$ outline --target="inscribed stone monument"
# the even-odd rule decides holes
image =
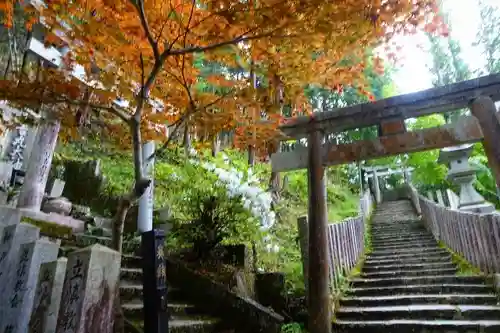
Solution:
[[[34,242],[23,244],[20,247],[18,259],[15,266],[11,268],[15,269],[15,279],[11,280],[10,285],[6,293],[7,297],[4,301],[5,305],[3,307],[2,315],[3,317],[0,323],[0,332],[23,333],[27,332],[29,322],[34,300],[36,286],[38,281],[41,264],[56,260],[59,250],[59,246],[53,243],[42,240],[38,240]]]
[[[0,206],[0,226],[5,226],[10,225],[19,224],[21,218],[21,214],[20,210],[13,207],[4,206]]]
[[[95,245],[73,252],[69,255],[63,291],[58,318],[56,333],[85,333],[89,332],[112,333],[114,318],[113,310],[114,296],[118,288],[121,259],[120,253],[100,245]]]
[[[67,258],[62,257],[55,261],[49,262],[41,265],[40,272],[36,289],[34,303],[28,330],[29,333],[52,333],[56,331],[57,317],[59,312],[63,286],[67,263]]]
[[[39,237],[39,228],[29,224],[19,223],[21,224],[8,226],[4,228],[0,240],[0,300],[6,300],[9,292],[10,282],[15,276],[16,265],[21,244],[36,241]],[[5,304],[0,301],[0,322],[2,322],[2,311]]]

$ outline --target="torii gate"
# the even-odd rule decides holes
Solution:
[[[309,117],[299,117],[279,127],[284,136],[280,141],[297,140],[295,150],[275,153],[271,157],[273,172],[285,171],[308,168],[309,196],[309,304],[309,332],[314,333],[326,333],[331,331],[331,321],[329,291],[329,272],[328,267],[326,194],[324,180],[324,169],[328,166],[389,156],[404,153],[436,149],[482,141],[490,166],[496,179],[497,186],[500,187],[500,116],[496,109],[494,102],[500,100],[500,74],[495,74],[447,86],[389,98],[373,102],[314,114]],[[470,108],[473,116],[462,116],[455,123],[416,131],[407,131],[404,120],[417,117],[460,109],[465,107]],[[378,126],[380,137],[370,140],[360,140],[352,143],[336,145],[324,140],[328,135],[371,126]],[[302,138],[307,138],[307,147],[299,142]]]
[[[364,178],[360,181],[361,187],[362,192],[363,190],[363,181],[372,178],[374,190],[374,195],[377,203],[381,202],[381,191],[378,177],[383,176],[387,176],[395,174],[403,174],[406,181],[409,176],[409,173],[415,169],[411,167],[396,168],[392,168],[385,166],[365,166],[360,168],[365,174]]]

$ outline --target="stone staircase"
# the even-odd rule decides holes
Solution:
[[[382,203],[375,212],[372,222],[372,253],[367,256],[360,276],[350,280],[351,287],[347,295],[340,299],[335,318],[334,332],[379,333],[402,333],[407,332],[424,333],[454,333],[471,332],[496,333],[500,332],[500,311],[499,300],[493,287],[493,282],[485,276],[471,276],[457,275],[457,270],[448,251],[440,247],[415,214],[409,199]]]
[[[183,294],[182,290],[168,285],[168,294],[169,332],[182,333],[210,333],[231,332],[222,328],[222,322],[219,318],[215,318],[205,315],[192,304],[187,301]],[[143,311],[141,257],[131,254],[124,254],[122,260],[120,283],[120,294],[124,315],[128,323],[131,323],[142,330],[142,309]],[[72,241],[63,241],[60,254],[65,256],[76,249],[81,248],[97,243],[107,246],[111,245],[111,238],[103,236],[94,236],[82,234],[76,235]],[[130,325],[127,325],[126,333],[137,333]]]

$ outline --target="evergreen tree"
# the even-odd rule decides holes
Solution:
[[[430,46],[429,49],[432,59],[432,64],[428,67],[433,77],[432,83],[434,87],[444,86],[470,79],[472,75],[472,73],[468,65],[462,58],[462,50],[459,41],[453,38],[451,35],[447,37],[441,37],[427,34]],[[453,122],[454,118],[459,116],[466,112],[466,110],[462,110],[458,111],[445,112],[444,117],[447,123]],[[447,15],[444,15],[448,25],[450,25]]]
[[[491,74],[500,72],[500,8],[488,4],[480,0],[479,5],[481,22],[474,46],[479,46],[483,48],[486,61],[486,73]]]

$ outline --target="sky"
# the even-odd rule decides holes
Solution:
[[[419,34],[412,36],[406,36],[398,38],[397,42],[403,47],[400,55],[402,58],[398,66],[398,72],[394,75],[394,79],[398,88],[398,93],[403,94],[427,89],[432,87],[431,77],[427,66],[431,63],[431,59],[428,53],[425,52],[427,40],[423,34]],[[443,10],[449,13],[451,35],[460,42],[462,48],[464,60],[468,63],[471,69],[480,68],[484,64],[483,57],[480,49],[476,48],[471,45],[474,42],[480,21],[479,10],[477,6],[477,0],[445,0],[443,4]],[[483,0],[486,2],[500,7],[500,0]]]

